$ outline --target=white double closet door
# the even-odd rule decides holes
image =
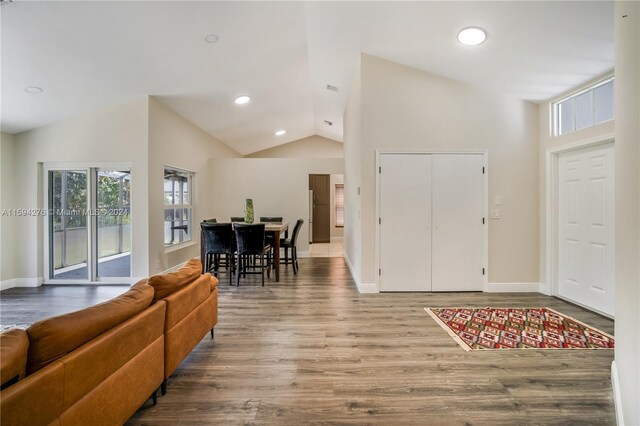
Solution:
[[[614,156],[613,144],[605,147],[590,148],[559,155],[558,163],[558,295],[610,315],[614,314]]]
[[[484,183],[482,154],[380,154],[379,203],[379,291],[481,291],[483,287]]]

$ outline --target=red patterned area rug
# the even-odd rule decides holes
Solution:
[[[475,350],[508,349],[614,349],[614,338],[610,335],[554,310],[550,308],[425,308],[426,312],[466,351]]]

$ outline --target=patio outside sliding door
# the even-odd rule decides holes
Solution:
[[[97,169],[97,184],[97,262],[96,269],[98,277],[130,277],[131,265],[131,222],[130,217],[131,175],[129,171],[106,170]]]
[[[88,175],[86,170],[55,170],[49,172],[49,216],[50,278],[57,279],[88,280],[87,262],[88,258]]]
[[[47,204],[49,211],[47,224],[48,234],[48,279],[57,283],[96,282],[127,282],[131,275],[131,174],[129,169],[88,167],[77,169],[51,169],[47,170],[48,194]]]

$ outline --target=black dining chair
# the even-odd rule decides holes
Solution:
[[[260,218],[260,222],[267,223],[282,223],[283,221],[283,217],[271,217],[261,216]]]
[[[224,264],[229,274],[229,284],[232,285],[233,280],[232,276],[236,268],[235,255],[236,247],[233,227],[231,223],[219,223],[203,222],[201,225],[201,231],[203,235],[203,243],[204,245],[203,252],[205,256],[204,262],[205,266],[205,273],[213,269],[214,276],[218,277],[218,271],[222,263],[221,256],[225,255],[225,260]]]
[[[292,232],[292,236],[290,239],[286,238],[280,240],[280,247],[285,249],[285,256],[281,263],[285,265],[291,264],[293,269],[294,275],[297,274],[299,267],[298,268],[297,245],[297,238],[300,231],[301,227],[304,222],[302,219],[298,219],[296,223]],[[291,259],[289,259],[288,253],[291,248]]]
[[[279,217],[261,216],[260,218],[260,222],[263,223],[280,223],[280,225],[283,221],[283,217]],[[273,252],[275,244],[274,238],[272,234],[267,234],[265,239],[266,243],[270,245],[272,248],[272,259],[275,257]],[[285,238],[287,238],[288,234],[287,230],[286,232],[285,230]]]
[[[230,218],[232,223],[243,223],[245,222],[245,218],[243,217],[232,217]]]
[[[204,219],[203,222],[208,223],[217,223],[217,219],[215,218],[211,218],[209,219]]]
[[[241,274],[244,278],[248,274],[261,274],[262,278],[262,286],[264,286],[264,272],[267,271],[267,277],[270,278],[271,264],[271,247],[265,243],[265,224],[246,224],[236,223],[234,226],[237,248],[238,259],[237,286],[239,286]],[[252,258],[254,262],[248,262]],[[254,271],[247,271],[250,269]],[[254,270],[259,269],[259,271]]]

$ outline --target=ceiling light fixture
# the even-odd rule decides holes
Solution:
[[[208,34],[204,39],[204,41],[211,44],[215,43],[219,41],[219,37],[215,34]]]
[[[332,126],[333,124],[333,122],[328,120],[324,120],[324,123],[328,125],[328,126]]]
[[[38,94],[43,92],[43,89],[39,87],[35,86],[29,86],[24,89],[25,91],[26,92],[30,94]]]
[[[285,130],[279,130],[275,132],[276,137],[277,136],[281,136],[287,133],[286,132]]]
[[[484,42],[486,38],[486,32],[482,28],[476,27],[469,27],[461,30],[458,35],[458,41],[463,44],[469,46],[475,46],[480,44]]]
[[[246,95],[244,95],[237,97],[234,101],[235,103],[240,105],[248,103],[250,101],[250,97]]]
[[[338,87],[328,84],[327,83],[326,89],[330,91],[337,92],[339,91]]]

